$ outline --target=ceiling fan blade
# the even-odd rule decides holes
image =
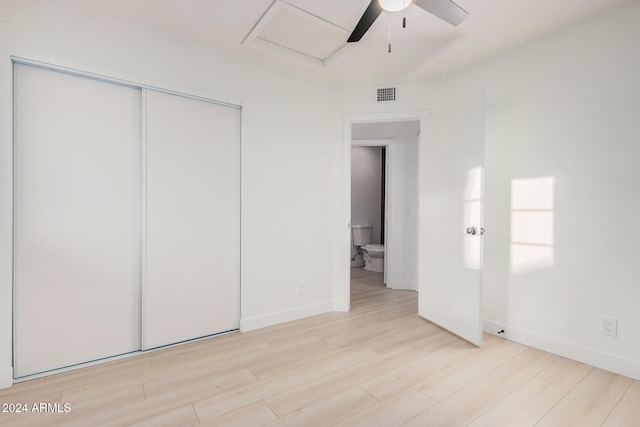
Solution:
[[[437,17],[455,26],[457,26],[467,18],[469,14],[463,9],[451,0],[413,0],[413,4],[418,6]]]
[[[347,42],[357,42],[361,39],[378,17],[383,11],[382,7],[379,4],[378,0],[372,0],[354,29]]]

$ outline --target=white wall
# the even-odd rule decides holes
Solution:
[[[341,260],[348,230],[341,219],[345,163],[343,119],[345,115],[426,110],[480,89],[487,90],[486,162],[485,315],[489,331],[504,327],[508,337],[640,378],[640,311],[636,310],[640,294],[640,229],[635,225],[640,213],[640,198],[634,184],[640,181],[640,171],[635,164],[640,154],[640,85],[637,77],[640,73],[640,6],[629,7],[579,25],[451,76],[416,82],[381,81],[398,87],[398,101],[382,105],[370,102],[378,85],[342,86],[332,91],[322,84],[180,41],[150,29],[78,8],[77,2],[61,0],[3,0],[0,32],[0,387],[11,383],[11,210],[12,175],[11,54],[19,55],[148,84],[243,104],[242,327],[248,329],[323,311],[348,307],[342,287],[349,260]],[[510,272],[511,181],[542,176],[554,176],[554,263],[550,268],[517,275]],[[617,339],[597,333],[601,313],[619,318]],[[305,281],[306,295],[296,297],[296,286]]]
[[[354,146],[351,151],[351,224],[356,225],[372,224],[372,230],[371,243],[381,243],[381,215],[382,199],[381,195],[382,173],[382,147],[370,146]],[[352,264],[357,261],[359,266],[363,265],[362,255],[358,257]],[[351,258],[357,251],[356,247],[351,245]]]
[[[417,137],[395,137],[393,144],[392,169],[393,176],[389,183],[391,187],[389,192],[392,212],[391,219],[389,226],[392,235],[388,237],[388,244],[393,246],[392,258],[387,262],[393,262],[393,266],[387,277],[387,284],[390,288],[397,289],[417,290],[417,259],[418,235],[417,231],[418,211],[418,195],[417,188],[418,184],[417,161],[418,155],[417,151],[418,145]]]
[[[486,89],[485,181],[486,185],[485,228],[484,314],[486,330],[493,333],[504,327],[506,337],[640,379],[640,311],[636,308],[640,297],[640,228],[636,226],[640,213],[640,197],[636,184],[640,179],[637,162],[640,157],[640,54],[640,5],[636,4],[575,26],[450,76],[419,82],[382,82],[398,86],[398,100],[392,105],[377,105],[369,100],[377,85],[342,88],[344,112],[350,114],[434,109],[450,100]],[[553,259],[547,266],[517,274],[512,271],[511,239],[511,182],[535,177],[553,177]],[[600,315],[618,318],[618,336],[614,338],[599,334]]]
[[[79,2],[60,0],[3,0],[1,4],[0,43],[0,387],[11,384],[12,313],[11,268],[12,214],[12,76],[10,56],[15,55],[145,84],[242,104],[242,299],[241,328],[250,329],[285,320],[331,310],[333,297],[332,276],[335,218],[340,209],[332,200],[336,148],[341,141],[340,118],[330,108],[329,94],[325,87],[307,79],[181,41],[135,23],[115,20],[109,16],[80,8]],[[305,283],[305,296],[296,296],[297,284]]]

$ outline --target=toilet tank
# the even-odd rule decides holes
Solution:
[[[354,246],[362,246],[371,243],[372,233],[372,224],[366,224],[364,225],[352,225],[353,241]]]

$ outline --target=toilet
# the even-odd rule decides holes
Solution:
[[[361,247],[365,263],[364,269],[369,271],[382,273],[384,270],[384,254],[385,252],[384,245],[378,244],[369,244]]]
[[[352,225],[353,243],[357,248],[359,253],[363,254],[364,262],[364,269],[369,271],[382,273],[384,270],[384,245],[371,243],[372,237],[372,230],[373,226],[370,224],[365,224],[363,225]]]

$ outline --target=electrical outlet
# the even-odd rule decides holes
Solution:
[[[304,283],[299,283],[297,286],[297,295],[300,296],[304,296],[306,291]]]
[[[602,334],[614,337],[617,335],[617,319],[603,316],[601,318],[601,327],[600,331]]]

